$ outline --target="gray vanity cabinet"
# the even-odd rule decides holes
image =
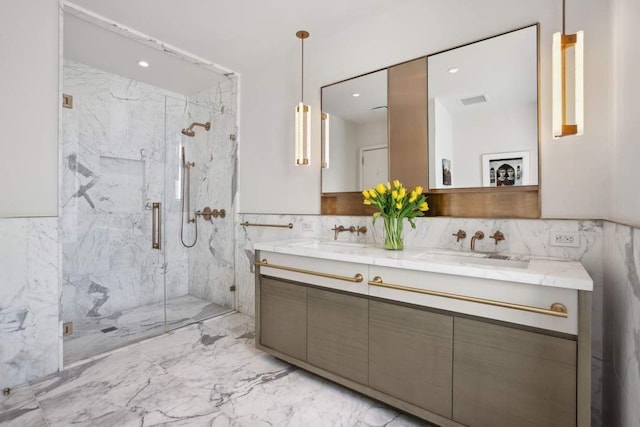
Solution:
[[[308,316],[307,361],[311,364],[361,384],[367,384],[368,374],[368,341],[367,337],[368,323],[368,300],[355,296],[312,288],[308,288]]]
[[[369,301],[369,386],[375,389],[448,418],[452,417],[452,374],[453,334],[453,317],[389,303],[374,301]]]
[[[454,331],[453,388],[453,419],[458,422],[476,427],[489,426],[576,426],[576,369],[577,349],[575,341],[498,325],[456,317]]]
[[[260,304],[259,318],[261,325],[259,340],[261,344],[301,360],[307,360],[306,336],[307,332],[307,287],[298,285],[268,277],[262,277],[259,290]]]
[[[285,361],[443,427],[557,426],[586,427],[590,426],[590,292],[509,282],[488,283],[485,279],[322,259],[266,251],[257,254],[256,289],[256,347]],[[558,300],[567,311],[550,313],[541,307],[549,307]],[[510,306],[502,306],[500,297],[507,295]],[[455,299],[466,294],[466,300]]]

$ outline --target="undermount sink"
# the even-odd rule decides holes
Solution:
[[[467,264],[513,268],[524,269],[528,268],[529,263],[529,259],[520,257],[514,257],[503,255],[472,252],[460,252],[460,253],[440,251],[428,251],[415,256],[414,258],[426,261],[437,261],[463,264]]]
[[[295,246],[307,248],[318,249],[327,249],[339,247],[354,248],[365,248],[369,245],[365,243],[359,243],[336,241],[329,241],[319,241],[305,242],[297,244]]]

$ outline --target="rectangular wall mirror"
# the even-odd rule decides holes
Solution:
[[[355,192],[375,186],[379,182],[388,181],[387,92],[387,69],[368,74],[331,85],[322,88],[322,103],[323,123],[322,132],[323,150],[322,193]]]
[[[362,204],[360,191],[381,182],[398,179],[428,188],[431,216],[536,218],[540,216],[539,178],[539,103],[538,52],[539,24],[529,26],[409,61],[322,88],[323,133],[322,214],[367,215],[372,211]]]
[[[427,57],[428,72],[429,180],[430,189],[490,187],[538,185],[538,106],[537,25],[528,27]]]

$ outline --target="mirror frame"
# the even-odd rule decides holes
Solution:
[[[355,78],[385,69],[389,70],[396,66],[423,59],[427,61],[428,57],[498,37],[531,27],[536,27],[537,101],[538,154],[538,183],[534,185],[511,187],[484,187],[449,189],[430,189],[427,170],[427,182],[418,184],[428,189],[426,193],[430,209],[427,213],[427,217],[444,216],[471,218],[541,218],[541,199],[540,195],[541,181],[541,113],[540,90],[540,23],[534,23],[440,51],[431,53],[411,60],[352,77]],[[321,215],[336,215],[365,216],[372,215],[377,209],[362,204],[362,196],[360,192],[323,193],[321,188]],[[428,169],[428,121],[427,124],[427,157],[424,163]],[[321,87],[327,87],[352,79],[348,78]],[[391,113],[390,105],[387,119],[389,131]],[[428,86],[424,100],[428,103]],[[391,138],[388,130],[389,138],[388,143],[391,147]],[[387,87],[391,87],[390,80]]]

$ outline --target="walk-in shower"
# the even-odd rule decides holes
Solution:
[[[63,346],[64,363],[70,363],[142,339],[228,312],[234,308],[234,223],[220,213],[233,210],[232,183],[236,148],[224,135],[235,128],[235,80],[219,75],[211,75],[208,85],[186,96],[65,58],[63,70],[63,90],[74,96],[74,108],[61,109],[62,131],[61,145],[60,220],[62,282],[62,322],[66,324]]]

